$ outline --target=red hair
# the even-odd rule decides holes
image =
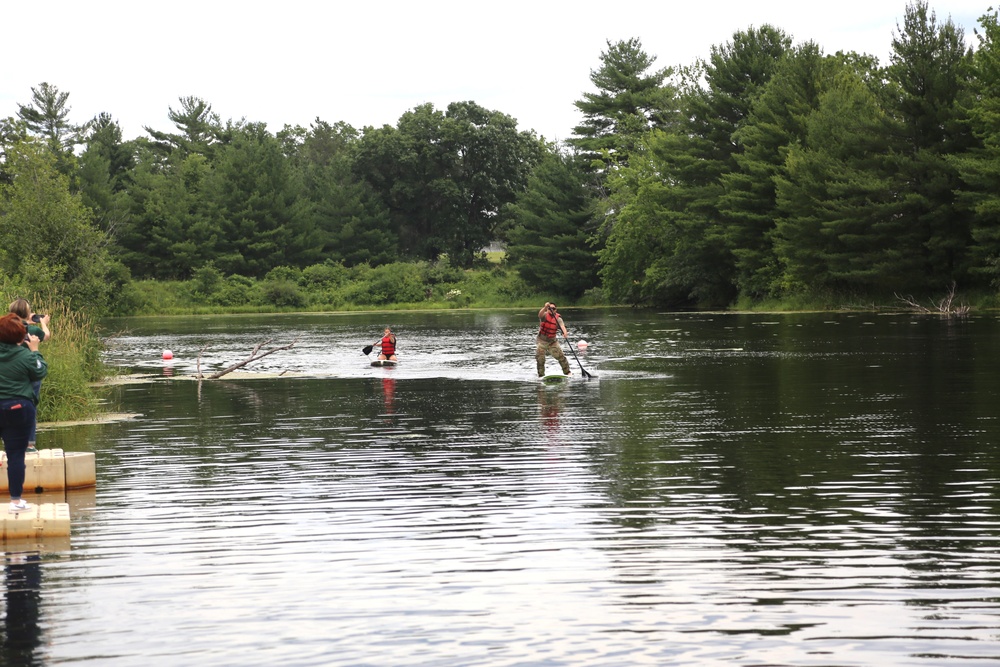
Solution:
[[[23,342],[27,333],[26,328],[21,317],[13,313],[9,313],[0,318],[0,342],[12,344],[19,344]]]

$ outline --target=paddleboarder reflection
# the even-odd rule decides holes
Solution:
[[[384,402],[385,415],[393,415],[395,411],[394,408],[394,402],[395,380],[391,378],[383,378],[382,383]]]
[[[547,432],[551,434],[558,432],[560,427],[560,416],[562,405],[562,400],[560,392],[542,388],[538,391],[539,399],[541,421]]]
[[[4,658],[4,664],[17,665],[31,665],[42,664],[35,654],[41,643],[41,630],[39,622],[42,577],[40,561],[40,555],[36,553],[7,553],[6,557],[5,572],[5,603],[6,612],[0,653]]]

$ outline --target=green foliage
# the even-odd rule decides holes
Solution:
[[[223,273],[215,267],[213,263],[210,262],[193,272],[192,279],[194,293],[201,296],[211,296],[215,294],[223,283],[224,279]]]
[[[393,303],[419,302],[426,297],[427,288],[422,278],[422,266],[418,264],[394,263],[372,268],[366,272],[364,281],[355,283],[349,287],[347,294],[348,300],[356,304],[370,306],[381,306]]]
[[[92,213],[82,202],[80,196],[70,193],[68,178],[57,171],[55,157],[40,143],[28,141],[14,145],[8,152],[8,170],[14,175],[13,182],[0,188],[0,264],[8,275],[20,276],[22,282],[30,291],[42,293],[57,292],[62,299],[98,313],[105,312],[111,301],[110,286],[107,281],[109,262],[107,251],[108,238],[94,226]]]
[[[217,291],[212,294],[209,303],[221,306],[240,307],[262,302],[264,298],[260,297],[260,291],[255,281],[247,277],[234,275],[226,278]]]
[[[302,270],[300,282],[304,288],[310,291],[339,287],[348,280],[349,273],[343,264],[327,262],[309,266]]]
[[[180,109],[168,108],[168,117],[180,131],[179,133],[165,133],[146,127],[146,132],[151,136],[150,149],[162,159],[176,162],[181,161],[192,153],[210,157],[215,146],[225,135],[219,115],[212,111],[211,104],[194,96],[179,97]]]
[[[524,187],[531,169],[541,156],[542,144],[532,133],[518,132],[514,118],[498,112],[488,110],[472,102],[451,103],[443,114],[428,103],[403,114],[396,127],[367,128],[354,151],[353,169],[386,203],[401,247],[411,258],[435,261],[444,252],[456,266],[470,267],[481,250],[493,240],[504,208]]]
[[[98,412],[102,393],[92,384],[105,378],[107,371],[101,361],[102,344],[96,334],[96,324],[82,311],[71,311],[58,303],[46,309],[52,317],[50,324],[53,334],[51,340],[42,343],[40,349],[49,367],[49,372],[42,385],[38,415],[40,422],[75,420],[89,417]],[[37,311],[42,306],[35,305]]]
[[[971,88],[978,93],[970,99],[964,98],[961,110],[976,141],[964,152],[948,154],[945,159],[958,171],[961,182],[956,189],[956,204],[971,216],[970,229],[972,240],[969,249],[972,260],[969,273],[974,280],[1000,287],[1000,192],[1000,11],[992,10],[980,18],[981,29],[978,33],[978,47],[969,60]]]
[[[973,145],[973,138],[965,128],[960,108],[972,98],[964,37],[950,19],[940,25],[925,1],[919,0],[906,7],[903,25],[892,42],[891,64],[887,69],[890,84],[887,108],[899,125],[891,149],[896,157],[893,188],[901,205],[899,215],[908,221],[908,234],[914,241],[900,251],[920,258],[919,276],[912,277],[912,289],[928,289],[969,277],[972,214],[956,204],[955,190],[961,186],[957,171],[946,156],[960,154]]]
[[[634,156],[627,167],[618,171],[607,181],[615,214],[605,219],[606,247],[600,252],[602,281],[612,299],[672,306],[725,306],[735,298],[735,259],[727,244],[727,225],[719,206],[725,191],[723,177],[739,169],[735,157],[740,148],[731,140],[748,120],[752,107],[771,78],[789,46],[790,37],[768,25],[736,33],[728,44],[712,48],[710,60],[687,82],[680,96],[681,114],[677,124],[647,136],[643,161]]]
[[[301,184],[283,155],[281,144],[268,132],[263,124],[251,124],[229,127],[231,141],[216,148],[216,157],[206,187],[213,204],[212,222],[219,231],[216,241],[216,263],[224,272],[255,276],[265,275],[272,267],[294,262],[307,246],[313,223],[311,206],[302,196]]]
[[[782,267],[774,250],[773,235],[780,214],[776,204],[776,181],[787,174],[786,158],[789,148],[805,141],[808,117],[819,107],[819,96],[827,84],[829,73],[835,65],[834,61],[824,58],[816,44],[806,43],[787,52],[778,63],[774,76],[761,93],[742,126],[734,132],[734,138],[744,149],[733,156],[738,168],[721,177],[724,190],[719,202],[719,210],[725,225],[721,236],[734,259],[734,280],[741,296],[760,299],[774,293],[781,280]]]
[[[32,105],[18,104],[18,116],[24,123],[29,133],[44,140],[56,161],[58,170],[68,177],[72,177],[75,167],[73,157],[73,148],[79,143],[86,126],[75,125],[67,119],[72,108],[67,105],[69,92],[60,91],[57,87],[44,81],[37,87],[32,87]]]
[[[839,72],[829,90],[821,95],[818,110],[809,118],[805,143],[790,149],[786,164],[787,178],[778,178],[777,203],[782,215],[776,230],[776,250],[785,266],[787,284],[794,290],[797,284],[808,290],[852,290],[878,284],[888,289],[904,289],[919,273],[919,258],[904,250],[913,243],[913,231],[899,215],[899,205],[892,192],[892,167],[887,150],[890,122],[864,81],[846,67]]]
[[[52,337],[41,343],[40,350],[50,370],[42,385],[38,416],[40,422],[74,420],[88,417],[99,411],[100,402],[106,396],[93,384],[106,376],[107,370],[102,361],[103,344],[97,333],[97,327],[92,318],[83,311],[71,309],[59,296],[50,292],[33,294],[22,290],[17,284],[5,278],[0,292],[0,297],[5,304],[21,297],[27,298],[36,312],[49,314]]]
[[[512,208],[512,216],[517,222],[508,234],[508,261],[528,283],[537,289],[549,289],[559,294],[577,297],[597,284],[597,258],[588,241],[593,233],[591,222],[594,206],[584,175],[574,160],[551,152],[542,161],[529,180],[528,187]]]
[[[302,270],[296,283],[292,275],[282,270],[260,280],[238,275],[226,276],[209,295],[199,288],[197,277],[186,281],[162,281],[140,280],[133,283],[135,310],[116,313],[126,315],[153,314],[179,314],[197,312],[268,312],[294,310],[324,311],[381,308],[408,308],[504,307],[530,305],[551,296],[559,297],[561,302],[572,303],[572,299],[547,290],[542,294],[527,284],[515,271],[497,265],[485,270],[461,270],[444,263],[393,263],[376,267],[364,265],[349,268],[328,264],[315,265]],[[327,276],[328,280],[316,280],[316,276]]]
[[[676,108],[674,87],[664,83],[674,72],[670,67],[650,71],[657,57],[645,53],[638,38],[613,43],[607,42],[608,49],[600,54],[601,64],[599,68],[591,71],[590,79],[598,91],[585,93],[582,99],[574,103],[584,116],[582,124],[574,128],[574,136],[566,142],[580,151],[585,164],[599,163],[607,167],[628,164],[630,154],[636,151],[643,136],[651,130],[666,126]]]
[[[963,33],[949,20],[940,23],[924,0],[906,6],[885,68],[870,54],[825,54],[808,40],[793,48],[789,36],[771,25],[739,31],[691,66],[657,69],[638,39],[608,43],[590,77],[594,87],[575,104],[584,116],[569,142],[575,159],[563,156],[501,112],[462,100],[439,110],[429,103],[404,112],[394,126],[356,128],[323,120],[271,134],[262,123],[222,121],[205,100],[186,96],[167,114],[177,129],[127,141],[109,113],[77,126],[69,118],[68,94],[45,82],[0,127],[0,263],[16,284],[35,290],[52,283],[75,304],[114,313],[211,308],[247,309],[500,306],[543,290],[583,301],[700,307],[769,302],[776,298],[826,303],[828,293],[863,301],[864,295],[896,289],[921,293],[952,283],[983,290],[1000,283],[1000,63],[996,44],[1000,14],[991,8],[980,20],[977,50],[966,50]],[[506,263],[496,272],[483,249],[498,241],[508,241]],[[164,280],[166,294],[157,294],[147,279]]]
[[[275,306],[279,308],[285,308],[289,307],[300,308],[306,304],[306,298],[300,291],[296,283],[288,280],[278,279],[265,279],[261,286],[264,303]]]

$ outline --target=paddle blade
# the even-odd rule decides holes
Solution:
[[[366,356],[370,354],[373,348],[373,345],[368,345],[363,348],[362,349],[363,354],[366,355]]]

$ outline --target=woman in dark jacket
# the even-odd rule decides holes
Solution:
[[[32,384],[47,376],[47,364],[38,350],[39,336],[29,334],[21,318],[17,314],[9,313],[0,318],[0,438],[3,442],[7,460],[7,470],[10,498],[9,512],[17,512],[29,509],[30,505],[21,498],[25,476],[25,454],[30,436],[35,426],[36,412],[35,395]]]
[[[33,312],[29,303],[26,299],[18,298],[10,304],[9,311],[19,316],[26,327],[29,334],[38,336],[39,341],[47,341],[51,339],[51,332],[48,326],[50,315],[39,315]],[[29,436],[27,452],[32,453],[37,451],[35,446],[36,440],[36,434],[34,428]],[[40,401],[40,393],[41,381],[33,383],[36,408]]]

